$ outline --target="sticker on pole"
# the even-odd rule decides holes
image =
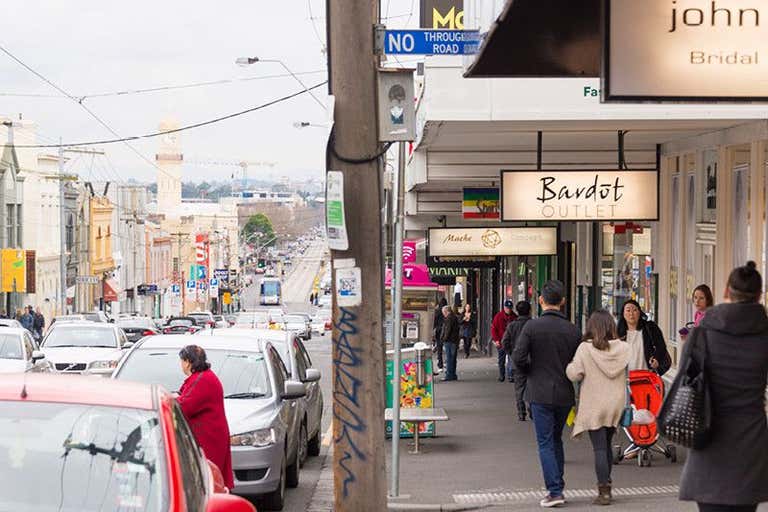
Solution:
[[[344,200],[344,184],[343,173],[340,171],[328,171],[326,178],[326,224],[328,245],[330,249],[344,251],[349,248],[345,217]]]
[[[350,307],[359,306],[362,301],[362,283],[361,270],[358,266],[350,268],[336,269],[336,297],[338,306],[345,307]]]

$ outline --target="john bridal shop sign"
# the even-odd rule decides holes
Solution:
[[[480,228],[430,228],[429,233],[428,257],[449,256],[471,257],[486,256],[543,255],[555,255],[557,248],[557,229],[553,227],[537,227],[533,228],[513,227],[484,227]]]
[[[658,172],[653,170],[616,171],[612,170],[555,170],[551,171],[502,171],[502,221],[579,221],[658,220]]]
[[[603,93],[605,101],[683,101],[768,101],[768,0],[604,0],[606,7],[603,58]]]

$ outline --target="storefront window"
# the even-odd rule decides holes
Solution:
[[[703,152],[703,170],[704,186],[701,188],[704,193],[704,201],[702,201],[702,212],[701,221],[707,223],[716,223],[717,213],[717,182],[718,154],[717,150],[707,150]]]
[[[672,204],[671,205],[671,224],[672,230],[670,244],[671,263],[669,279],[669,290],[670,294],[669,313],[669,329],[668,338],[670,341],[670,352],[674,364],[676,364],[677,358],[677,332],[680,327],[678,316],[678,301],[679,293],[681,230],[680,185],[681,178],[679,172],[672,176],[671,191]],[[679,159],[675,162],[675,170],[678,171]]]
[[[733,262],[734,266],[742,265],[748,260],[748,256],[750,240],[750,188],[749,184],[750,178],[749,168],[745,165],[734,169],[733,174],[733,242]]]
[[[696,176],[695,172],[689,172],[687,179],[686,225],[686,292],[687,314],[686,323],[693,320],[694,309],[692,301],[692,292],[696,284],[694,284],[695,276],[696,238]]]
[[[652,320],[654,316],[653,289],[652,227],[629,222],[625,224],[604,224],[603,229],[602,284],[602,307],[613,313],[616,318],[620,318],[622,306],[628,299],[636,300]]]

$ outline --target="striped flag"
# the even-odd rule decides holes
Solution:
[[[462,210],[464,219],[494,219],[498,220],[500,218],[499,205],[499,188],[463,188],[463,201]]]

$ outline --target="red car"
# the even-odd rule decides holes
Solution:
[[[0,510],[79,511],[87,512],[125,510],[138,510],[150,512],[255,512],[253,505],[246,500],[228,493],[218,468],[204,458],[175,400],[162,387],[85,377],[41,374],[0,374],[0,466],[8,469],[0,480]]]

